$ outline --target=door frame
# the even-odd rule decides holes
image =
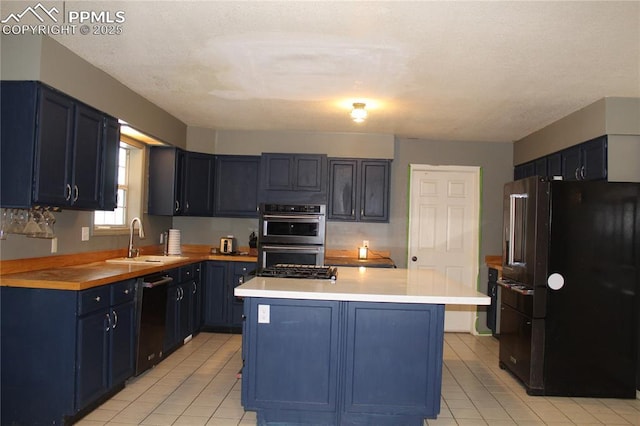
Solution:
[[[409,268],[410,262],[412,237],[411,233],[412,225],[412,179],[414,171],[428,171],[441,172],[445,171],[471,173],[474,175],[475,183],[474,187],[476,202],[473,211],[474,217],[476,221],[477,237],[473,239],[473,249],[474,253],[472,257],[477,260],[471,264],[471,276],[475,278],[475,286],[472,288],[479,292],[479,277],[480,247],[482,234],[481,229],[481,199],[482,193],[481,189],[482,181],[481,166],[441,165],[415,164],[410,162],[409,168],[407,203],[407,240],[406,255],[407,268]],[[476,306],[475,315],[472,315],[471,322],[469,326],[469,332],[475,335],[479,334],[477,326],[478,316],[478,311]]]

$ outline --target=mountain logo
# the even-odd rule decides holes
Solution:
[[[48,9],[41,4],[43,3],[39,3],[33,7],[29,6],[25,8],[22,12],[18,13],[11,13],[4,19],[0,23],[5,24],[12,20],[18,23],[22,20],[25,15],[32,15],[42,23],[45,23],[44,15],[50,18],[53,22],[57,23],[58,22],[57,18],[54,14],[58,15],[59,11],[55,6]]]

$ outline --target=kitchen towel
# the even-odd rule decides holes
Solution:
[[[168,239],[168,255],[181,255],[181,237],[180,230],[176,229],[170,229]]]

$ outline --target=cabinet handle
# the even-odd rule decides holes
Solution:
[[[179,287],[178,290],[179,294],[178,299],[179,301],[183,299],[184,295],[184,291],[182,287]]]
[[[185,205],[187,212],[189,209],[189,204],[190,203],[186,202],[186,207]]]
[[[67,184],[65,188],[65,200],[68,201],[70,200],[72,191],[70,184]]]
[[[131,290],[127,289],[125,291],[124,289],[124,294],[127,295],[128,295],[130,291]]]
[[[72,202],[74,203],[78,200],[79,194],[79,190],[77,185],[74,185],[74,197]]]
[[[100,296],[96,296],[94,300],[99,303],[101,301],[101,297]]]
[[[195,282],[192,282],[192,285],[193,289],[192,294],[196,294],[197,292],[197,286]]]
[[[580,168],[580,172],[581,178],[583,181],[585,178],[585,166],[584,165]]]
[[[175,203],[175,210],[177,213],[180,209],[180,204],[178,200],[176,200]]]
[[[117,325],[118,321],[118,317],[116,312],[117,311],[113,310],[113,316],[114,320],[113,322],[112,329],[115,329]]]
[[[580,170],[580,168],[576,168],[574,174],[576,180],[580,180],[579,174]]]
[[[106,315],[105,313],[107,320],[107,324],[108,324],[105,331],[109,331],[111,327],[111,316],[107,313]]]

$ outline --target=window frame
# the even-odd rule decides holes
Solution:
[[[130,137],[121,134],[120,141],[135,148],[128,153],[127,168],[127,195],[125,215],[125,223],[121,225],[95,225],[95,212],[92,212],[91,217],[92,233],[96,236],[121,235],[129,233],[129,224],[133,217],[139,216],[140,218],[146,211],[146,184],[145,180],[146,172],[146,161],[148,149],[146,144]],[[135,166],[140,169],[132,177],[132,170]],[[135,161],[136,165],[132,159],[132,155],[139,156]]]

